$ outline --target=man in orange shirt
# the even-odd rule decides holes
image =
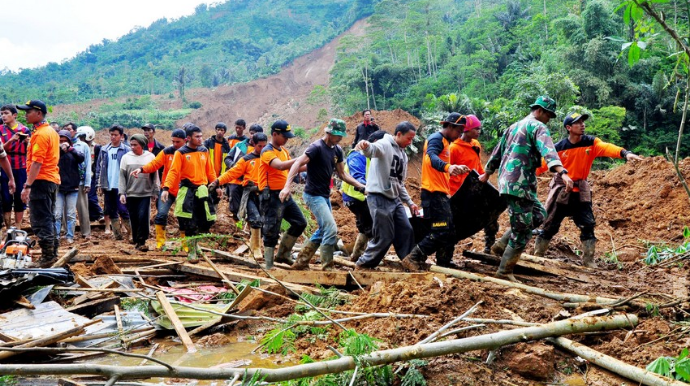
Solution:
[[[455,242],[452,212],[450,202],[450,177],[468,173],[470,169],[464,165],[451,164],[450,160],[449,145],[458,138],[462,129],[466,122],[466,117],[456,112],[451,112],[445,120],[441,121],[442,127],[440,131],[430,135],[425,143],[423,153],[421,202],[424,218],[430,222],[431,229],[428,235],[414,247],[408,256],[403,259],[402,264],[408,271],[416,271],[421,269],[427,256],[435,252],[437,265],[445,267],[455,267],[452,261]]]
[[[293,246],[306,227],[307,223],[299,207],[290,196],[283,203],[279,196],[286,183],[288,172],[295,161],[290,155],[285,146],[289,138],[294,138],[294,134],[291,130],[291,126],[285,120],[278,120],[271,125],[271,142],[262,149],[259,166],[259,183],[261,212],[264,218],[263,230],[264,258],[267,270],[271,268],[275,257],[275,261],[293,264],[290,255]],[[279,240],[281,224],[283,219],[289,223],[290,227],[282,236],[277,253],[275,253],[275,247]]]
[[[261,233],[262,221],[259,206],[258,173],[261,151],[266,145],[268,140],[265,134],[261,133],[257,133],[252,136],[253,151],[239,159],[232,168],[227,171],[212,183],[211,189],[216,186],[227,184],[231,181],[242,177],[242,192],[241,204],[239,210],[239,217],[242,219],[246,217],[251,229],[250,238],[250,250],[257,259],[262,257],[261,248]]]
[[[171,133],[172,145],[167,147],[157,154],[154,160],[138,169],[133,171],[132,174],[135,178],[141,173],[151,173],[157,170],[163,169],[161,180],[164,182],[170,169],[175,152],[185,144],[186,140],[186,134],[184,130],[180,129],[176,129]],[[154,222],[156,233],[156,249],[161,249],[166,241],[166,237],[165,228],[167,224],[168,216],[171,207],[174,202],[178,192],[179,186],[172,186],[169,191],[169,199],[164,203],[161,199],[157,200],[157,213],[155,217]],[[181,238],[185,237],[184,231],[181,231]]]
[[[37,237],[42,254],[39,264],[46,267],[57,258],[58,239],[56,234],[53,214],[55,207],[57,190],[60,180],[58,165],[60,155],[59,136],[46,120],[47,110],[45,103],[39,100],[31,100],[23,105],[16,105],[17,109],[25,111],[26,115],[26,123],[34,125],[27,152],[27,181],[21,194],[22,201],[29,204],[30,210],[30,219],[32,230]]]
[[[167,202],[170,198],[170,192],[175,187],[179,187],[176,199],[175,214],[178,220],[180,230],[187,236],[192,236],[202,233],[208,233],[216,219],[215,208],[210,197],[210,192],[207,186],[209,182],[216,179],[215,171],[211,163],[208,150],[202,146],[203,139],[201,129],[194,125],[189,125],[186,129],[187,143],[174,153],[173,159],[164,184],[161,200]],[[189,247],[188,260],[192,263],[198,262],[197,252],[197,240],[193,237],[188,243]],[[219,196],[223,193],[216,188],[216,192]]]
[[[465,165],[470,169],[475,171],[480,175],[484,173],[484,169],[482,165],[480,156],[481,152],[481,145],[477,139],[481,132],[481,121],[474,115],[466,115],[466,120],[461,137],[454,141],[450,146],[450,163],[457,165]],[[496,235],[499,229],[497,219],[484,228],[485,238],[485,246],[484,253],[491,253],[490,248],[494,244]],[[460,188],[469,174],[461,174],[450,177],[450,193],[452,197]]]
[[[544,256],[552,237],[557,233],[565,217],[571,217],[581,232],[580,238],[583,252],[583,265],[592,268],[597,268],[594,259],[596,240],[594,232],[595,220],[592,209],[591,191],[587,179],[589,175],[594,159],[599,157],[623,158],[629,161],[640,161],[642,158],[623,148],[603,141],[593,136],[585,135],[585,121],[589,118],[589,114],[580,114],[572,111],[564,120],[564,126],[568,132],[568,136],[555,144],[555,148],[566,172],[574,183],[572,191],[566,191],[560,174],[555,175],[549,185],[550,189],[546,204],[547,216],[539,235],[535,241],[535,256]],[[538,174],[547,171],[544,161],[542,167],[537,170]]]

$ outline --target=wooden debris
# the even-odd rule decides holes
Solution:
[[[22,296],[19,297],[19,298],[13,301],[13,303],[24,308],[33,310],[36,308],[26,297]]]
[[[211,252],[214,256],[228,261],[234,264],[245,266],[250,268],[257,269],[261,267],[255,262],[239,257],[237,251],[232,254],[225,252],[217,250],[201,247],[202,251]]]
[[[243,244],[233,251],[233,254],[238,255],[240,255],[244,253],[249,249],[248,245],[244,244]]]
[[[86,327],[93,324],[99,323],[102,321],[99,319],[93,320],[83,325],[49,336],[44,338],[33,340],[27,343],[15,347],[20,348],[43,347],[59,342],[63,339],[82,334],[85,332],[84,329]],[[0,360],[3,360],[17,354],[16,352],[4,351],[0,351]]]
[[[336,257],[333,258],[334,263],[338,265],[347,267],[351,268],[355,268],[356,267],[356,263],[353,262],[348,260]]]
[[[92,317],[99,314],[113,310],[115,305],[120,305],[120,297],[110,297],[106,298],[98,299],[86,302],[67,308],[66,311],[81,315],[88,317]]]
[[[187,352],[192,353],[196,352],[197,350],[183,325],[163,292],[161,291],[156,293],[156,297],[160,303],[166,315],[170,320],[174,328],[181,340],[185,347]]]
[[[104,293],[98,292],[94,292],[90,293],[86,293],[77,297],[73,301],[72,305],[77,305],[83,303],[87,301],[93,300],[104,296]],[[96,289],[106,289],[119,287],[121,285],[116,281],[111,279],[111,281],[107,284]]]
[[[223,283],[226,288],[231,289],[238,295],[240,294],[239,290],[235,287],[233,283],[228,279],[206,255],[203,251],[200,251],[199,254],[206,263],[210,265],[213,270],[220,276]]]
[[[558,267],[553,267],[525,259],[525,255],[523,254],[517,264],[517,267],[519,267],[553,275],[564,277],[581,282],[587,282],[591,281],[592,277],[588,275],[581,274],[569,267],[565,269]],[[463,251],[463,256],[478,259],[485,261],[495,263],[497,266],[500,262],[501,258],[494,255],[469,251]]]
[[[51,266],[51,268],[58,268],[63,267],[73,258],[77,255],[78,251],[79,250],[75,247],[74,247],[64,255]]]

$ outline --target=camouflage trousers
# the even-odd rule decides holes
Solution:
[[[508,195],[504,195],[507,204],[511,227],[511,236],[508,245],[515,249],[523,249],[532,237],[532,230],[537,228],[544,222],[547,212],[541,203],[537,200],[535,200]]]

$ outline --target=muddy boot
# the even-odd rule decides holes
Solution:
[[[188,241],[189,249],[188,256],[187,254],[187,259],[189,263],[195,264],[199,262],[198,254],[197,239],[192,239]]]
[[[487,254],[491,254],[491,247],[494,245],[495,241],[495,235],[485,235],[484,239],[485,241],[485,246],[483,252],[483,253]]]
[[[426,260],[426,256],[421,250],[418,246],[415,246],[411,252],[401,261],[402,265],[407,271],[414,272],[423,270],[424,261]]]
[[[156,250],[161,250],[163,247],[166,241],[165,227],[162,225],[155,224],[156,244]]]
[[[535,240],[534,255],[539,257],[543,257],[548,248],[549,244],[551,240],[549,239],[544,238],[541,236],[537,236]]]
[[[277,253],[276,252],[275,261],[277,262],[284,263],[290,265],[294,263],[291,257],[292,249],[297,239],[297,237],[284,233],[281,238]]]
[[[509,280],[513,282],[520,283],[513,274],[514,267],[518,263],[520,256],[524,249],[515,249],[512,247],[508,246],[503,254],[499,268],[496,274],[496,277]]]
[[[491,246],[491,253],[492,253],[497,256],[502,257],[504,253],[506,248],[507,248],[509,239],[510,239],[511,233],[510,229],[508,229],[502,236],[498,241]]]
[[[320,245],[313,242],[309,240],[302,248],[297,257],[291,268],[298,270],[304,270],[309,268],[309,263],[315,254],[318,249]],[[332,250],[331,252],[331,260],[332,258]]]
[[[453,256],[453,250],[441,248],[436,253],[436,265],[447,268],[454,269],[460,269],[452,260]]]
[[[359,233],[355,241],[352,252],[350,256],[350,261],[356,262],[366,249],[369,238],[363,233]]]
[[[335,245],[323,245],[321,248],[321,255],[322,271],[332,271],[334,268],[333,256],[335,248]]]
[[[188,242],[186,239],[186,235],[185,231],[180,231],[181,246],[181,250],[185,252],[189,252],[189,249]]]
[[[250,250],[253,255],[254,259],[259,259],[263,256],[261,252],[261,228],[250,228]]]
[[[273,268],[275,247],[265,247],[264,250],[264,254],[265,268],[267,269],[271,269]]]
[[[594,261],[595,248],[597,239],[586,240],[582,241],[583,257],[583,265],[589,268],[598,268],[597,264]]]
[[[122,224],[124,227],[127,233],[128,234],[127,239],[130,244],[134,244],[133,237],[130,219],[122,219]]]
[[[113,230],[113,235],[115,240],[123,240],[123,238],[120,219],[116,219],[112,219],[111,221],[111,225]]]
[[[56,249],[52,240],[48,241],[39,241],[39,245],[41,249],[41,258],[36,262],[40,268],[48,268],[57,260],[57,256]]]

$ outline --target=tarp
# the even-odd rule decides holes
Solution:
[[[478,181],[479,176],[477,172],[472,169],[460,188],[451,199],[451,207],[454,222],[456,243],[477,233],[490,223],[496,220],[506,208],[505,200],[501,198],[496,188],[490,182],[482,183]],[[414,230],[416,243],[422,240],[429,232],[428,220],[413,216],[410,221]]]
[[[30,269],[25,268],[21,269],[0,270],[0,303],[10,301],[14,299],[25,290],[31,287],[42,286],[53,284],[64,284],[73,282],[74,278],[73,273],[66,267],[64,268],[52,268],[44,269],[40,268]]]

